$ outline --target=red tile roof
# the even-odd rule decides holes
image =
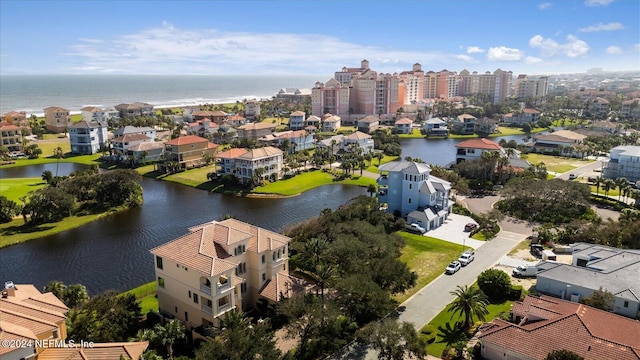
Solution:
[[[398,120],[394,123],[397,125],[402,124],[411,124],[414,122],[411,119],[407,118],[403,118]]]
[[[206,139],[198,136],[190,135],[188,136],[179,137],[177,138],[172,140],[165,143],[167,145],[182,145],[199,143],[206,142],[210,141]]]
[[[148,348],[148,342],[132,342],[110,343],[94,343],[93,346],[87,346],[83,347],[78,345],[70,348],[48,348],[39,353],[37,357],[38,360],[95,360],[118,359],[140,359],[143,353]]]
[[[233,148],[226,151],[216,154],[215,157],[218,158],[234,159],[248,152],[248,150],[244,148]]]
[[[259,292],[259,295],[264,297],[274,302],[277,302],[283,298],[289,298],[295,294],[305,291],[311,287],[309,283],[299,278],[294,277],[283,271],[276,274],[275,279],[268,280]]]
[[[477,139],[471,139],[463,141],[456,145],[457,148],[468,148],[488,150],[500,150],[503,148],[499,144],[495,142],[485,138],[481,138]]]
[[[566,349],[576,353],[587,359],[640,359],[640,321],[630,319],[611,313],[580,304],[544,296],[540,298],[528,297],[522,303],[513,305],[512,313],[525,317],[520,326],[496,318],[487,326],[483,326],[480,340],[486,346],[494,345],[514,352],[525,358],[542,359],[552,350]]]

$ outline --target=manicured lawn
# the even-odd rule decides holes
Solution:
[[[58,135],[54,135],[54,136],[51,140],[43,141],[33,141],[28,144],[36,144],[42,150],[42,154],[40,156],[45,158],[53,155],[55,148],[60,147],[62,148],[65,154],[71,151],[69,138],[65,137],[59,138]]]
[[[486,318],[487,322],[505,312],[509,312],[513,301],[506,301],[499,304],[490,304],[486,307],[489,312]],[[435,328],[442,327],[451,322],[452,327],[458,319],[455,317],[451,319],[452,313],[448,312],[446,307],[428,324]],[[440,357],[443,351],[446,347],[446,343],[440,342],[442,339],[439,335],[441,331],[437,330],[438,335],[432,344],[429,344],[427,348],[429,355]]]
[[[118,210],[110,210],[104,213],[79,216],[73,216],[65,218],[58,222],[43,224],[36,226],[24,226],[24,222],[22,218],[17,218],[8,223],[0,224],[0,248],[28,241],[37,238],[55,234],[78,227],[114,213]]]
[[[151,310],[158,311],[159,308],[158,301],[156,294],[157,294],[156,281],[151,282],[127,291],[123,294],[133,294],[138,301],[137,301],[141,308],[141,312],[144,316]]]
[[[600,191],[596,191],[597,189],[595,185],[590,185],[591,191],[592,193],[596,193],[597,192],[599,196],[600,195],[604,196],[606,194],[605,193],[603,188],[601,184],[599,190]],[[613,196],[617,197],[620,193],[619,189],[617,188],[613,188],[609,190],[607,194],[609,196]]]
[[[423,138],[426,136],[422,134],[420,129],[412,129],[412,133],[410,134],[398,134],[398,137],[401,139],[412,139]]]
[[[272,124],[276,124],[278,126],[288,126],[289,122],[289,118],[287,117],[280,117],[282,118],[274,117],[269,117],[264,119],[260,122]]]
[[[213,165],[192,169],[186,171],[173,174],[167,176],[162,179],[164,180],[174,182],[193,187],[199,187],[204,183],[209,181],[207,178],[207,174],[214,171],[215,169]]]
[[[530,244],[530,240],[524,240],[521,242],[515,247],[510,251],[508,255],[512,255],[522,250],[527,249],[529,248]]]
[[[444,273],[445,268],[452,260],[457,259],[462,250],[462,246],[432,237],[413,234],[402,231],[397,233],[405,239],[405,246],[402,250],[402,254],[400,260],[407,263],[408,267],[418,275],[416,286],[404,293],[396,295],[395,299],[401,303],[439,276]]]
[[[344,180],[338,181],[329,173],[318,170],[305,172],[288,179],[278,181],[254,188],[252,193],[263,194],[275,194],[287,196],[299,194],[303,192],[323,185],[334,184],[344,184],[362,186],[366,187],[370,184],[376,184],[375,179],[370,178],[359,175],[358,171],[349,178]]]
[[[544,163],[548,171],[559,173],[564,173],[572,170],[578,167],[583,166],[594,161],[595,160],[572,158],[548,155],[538,154],[534,153],[530,153],[522,156],[522,158],[528,160],[532,164]]]
[[[100,164],[99,160],[102,155],[100,154],[71,156],[68,153],[65,157],[59,160],[62,163],[64,162],[71,163],[77,163],[87,165],[98,165]],[[42,154],[41,157],[34,159],[22,159],[16,160],[16,164],[4,165],[3,164],[2,168],[8,168],[24,166],[44,164],[52,163],[56,163],[59,159],[52,157],[44,157],[45,154]]]
[[[379,163],[377,158],[373,158],[371,162],[371,165],[364,170],[374,173],[378,173],[378,166],[392,161],[400,159],[400,157],[396,156],[391,156],[385,155],[381,160]]]
[[[47,183],[40,178],[8,178],[0,180],[0,195],[4,196],[10,200],[21,204],[20,197],[24,196],[28,193],[32,191],[36,190],[45,186]]]

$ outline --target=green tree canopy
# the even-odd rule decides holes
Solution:
[[[462,327],[466,329],[472,325],[474,318],[484,321],[485,317],[488,313],[487,307],[488,301],[486,296],[478,287],[474,286],[469,287],[465,285],[464,287],[458,285],[456,290],[450,293],[456,297],[453,302],[448,307],[447,311],[452,313],[452,320],[456,315],[463,318]]]
[[[545,360],[584,360],[584,357],[581,356],[575,353],[568,350],[555,350],[551,352],[546,356]]]
[[[581,299],[580,303],[603,310],[607,311],[611,311],[615,302],[615,297],[612,293],[607,290],[601,287],[589,296]]]
[[[378,359],[391,360],[401,360],[409,358],[414,359],[425,359],[427,345],[426,340],[418,336],[413,324],[406,322],[400,323],[394,319],[388,318],[379,322],[373,322],[364,327],[358,334],[358,341],[369,345],[378,352]]]
[[[503,300],[507,298],[511,289],[511,280],[509,275],[504,271],[497,269],[487,269],[480,274],[477,279],[477,284],[480,290],[487,296],[489,300],[494,301]]]

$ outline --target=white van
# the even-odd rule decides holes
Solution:
[[[557,260],[557,256],[556,255],[553,251],[549,250],[543,250],[542,253],[542,259],[548,261],[555,261]]]

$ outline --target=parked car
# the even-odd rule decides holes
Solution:
[[[407,226],[407,230],[410,232],[422,234],[426,233],[426,229],[418,224],[416,223],[412,223]]]
[[[467,250],[461,254],[458,260],[462,266],[466,266],[467,265],[474,260],[474,252],[470,250]]]
[[[465,233],[466,232],[470,232],[474,230],[478,225],[474,223],[467,223],[464,228]]]
[[[535,277],[539,271],[538,267],[532,266],[519,266],[513,270],[512,273],[513,276],[518,278],[525,277]]]
[[[457,271],[461,269],[461,263],[458,261],[452,261],[447,267],[445,272],[447,273],[445,274],[453,274],[457,272]]]
[[[542,252],[544,249],[542,245],[538,244],[531,244],[530,247],[530,253],[536,257],[537,258],[541,258],[542,256]]]
[[[569,180],[572,180],[577,179],[578,175],[577,177],[577,174],[573,173],[570,173],[569,176]]]

